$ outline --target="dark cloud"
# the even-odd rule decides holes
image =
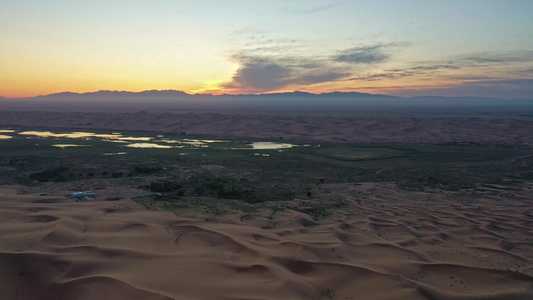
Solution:
[[[500,91],[510,91],[523,98],[526,93],[533,91],[530,80],[509,80],[505,78],[530,78],[533,71],[530,64],[533,60],[533,51],[521,51],[505,53],[490,52],[472,53],[458,55],[441,60],[412,62],[403,68],[391,68],[373,72],[375,65],[389,61],[397,51],[409,44],[395,43],[384,43],[354,47],[317,55],[303,54],[308,45],[305,41],[290,39],[268,39],[259,34],[253,41],[232,55],[231,59],[237,62],[240,66],[230,81],[221,86],[236,92],[245,92],[258,93],[278,90],[288,86],[292,86],[340,81],[353,81],[368,82],[382,80],[393,80],[407,77],[432,78],[446,78],[446,81],[453,80],[459,84],[453,85],[453,91],[463,91],[465,95],[493,93]],[[452,89],[447,85],[433,88],[435,92],[452,93]],[[509,71],[505,74],[496,73],[500,66],[505,66]],[[449,70],[461,70],[461,75],[455,75]],[[523,62],[521,71],[518,67]],[[514,66],[510,70],[507,66]],[[485,87],[485,91],[479,90]]]
[[[351,81],[374,81],[386,79],[397,79],[403,77],[411,76],[416,75],[416,74],[417,73],[406,70],[388,70],[385,72],[364,74],[346,79],[346,80]]]
[[[469,81],[468,84],[476,85],[495,86],[521,87],[531,89],[533,92],[533,79],[508,79],[504,80],[487,80]]]
[[[245,48],[233,54],[230,58],[237,62],[240,66],[229,83],[222,84],[222,88],[238,90],[240,92],[264,92],[271,91],[291,85],[303,85],[337,81],[352,76],[368,65],[384,62],[390,58],[392,49],[397,44],[381,44],[358,47],[337,51],[333,54],[311,55],[290,55],[286,53],[302,53],[298,48],[304,45],[302,41],[283,39],[260,39],[248,44]],[[257,47],[249,47],[254,45]]]
[[[461,76],[459,77],[453,77],[456,79],[468,81],[477,80],[495,80],[502,79],[498,77],[484,76]]]
[[[338,72],[332,71],[323,71],[325,72],[320,72],[316,73],[314,72],[307,74],[301,74],[297,83],[298,84],[312,84],[326,82],[335,81],[350,75],[349,73]]]
[[[496,53],[488,52],[460,55],[453,57],[449,60],[437,61],[422,61],[416,62],[411,65],[404,68],[388,69],[379,73],[371,73],[363,74],[349,78],[346,80],[359,81],[372,81],[388,79],[395,79],[412,76],[435,76],[447,70],[454,70],[470,68],[478,68],[478,70],[500,65],[506,65],[512,63],[533,62],[533,51],[520,51],[511,53]],[[475,80],[492,79],[490,80],[501,79],[498,77],[474,76],[472,77],[454,77],[454,79],[463,80]],[[533,72],[530,68],[526,70],[515,72],[515,76],[527,76]]]
[[[246,63],[240,67],[236,74],[233,77],[233,81],[225,86],[228,88],[245,88],[260,91],[276,89],[286,85],[285,80],[289,77],[291,72],[289,68],[274,63],[258,62],[254,62],[250,63]]]
[[[446,64],[442,63],[432,64],[431,63],[426,65],[419,65],[398,69],[388,69],[383,72],[377,73],[372,73],[364,74],[357,76],[349,78],[348,80],[356,81],[360,80],[369,81],[373,81],[387,79],[395,79],[412,76],[434,74],[442,70],[459,69],[460,67],[451,63]]]
[[[430,65],[432,64],[426,65],[421,65],[408,68],[411,70],[422,70],[427,71],[431,70],[450,69],[458,69],[461,67],[453,64],[455,63],[451,62],[446,63],[448,64],[436,64]]]
[[[386,53],[390,45],[376,45],[372,46],[357,47],[341,51],[338,55],[334,56],[333,59],[338,62],[357,64],[370,64],[383,62],[389,59],[391,54]]]
[[[465,55],[457,56],[457,60],[462,63],[468,65],[482,65],[503,64],[515,62],[533,62],[533,51],[515,51],[517,52],[507,53],[483,52]]]
[[[533,76],[533,69],[525,69],[527,70],[522,70],[517,72],[517,74],[525,76]]]
[[[235,89],[248,92],[265,92],[278,89],[288,85],[300,85],[334,81],[344,77],[349,76],[349,73],[331,69],[325,61],[319,60],[310,63],[307,59],[290,57],[279,56],[263,57],[242,55],[236,55],[232,58],[240,63],[240,67],[232,78],[232,81],[222,85],[224,88]]]

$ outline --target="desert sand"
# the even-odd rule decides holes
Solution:
[[[48,195],[39,197],[39,189],[20,186],[0,186],[0,299],[54,299],[393,299],[533,299],[533,185],[526,183],[518,190],[487,189],[484,193],[466,194],[459,192],[424,193],[401,190],[392,183],[366,183],[356,186],[349,184],[321,184],[320,189],[340,196],[349,206],[315,226],[304,226],[307,215],[288,209],[275,213],[272,220],[247,220],[238,215],[221,216],[217,222],[179,217],[172,212],[148,210],[130,198],[144,192],[127,187],[113,186],[104,192],[112,195],[118,188],[126,198],[113,202],[102,201],[78,202],[65,198],[62,191],[69,189],[59,185],[47,187]],[[138,130],[244,138],[318,140],[330,141],[436,143],[467,142],[527,147],[533,145],[533,123],[516,119],[472,118],[421,118],[304,116],[200,113],[152,113],[30,112],[0,111],[0,125],[38,128]]]
[[[318,226],[304,227],[300,221],[309,216],[287,209],[274,215],[275,227],[267,227],[248,223],[238,216],[228,216],[215,223],[197,219],[179,218],[171,212],[148,210],[132,200],[77,202],[66,198],[59,192],[65,187],[47,187],[52,193],[40,197],[36,189],[19,186],[0,187],[0,293],[3,299],[533,299],[533,215],[530,204],[532,184],[504,199],[489,189],[485,195],[467,196],[454,193],[431,194],[419,192],[406,192],[386,183],[368,183],[357,186],[346,184],[323,184],[322,190],[338,193],[350,206]],[[134,196],[141,191],[117,186],[104,191],[111,194],[118,188],[123,195]]]
[[[469,142],[487,144],[533,146],[533,124],[531,120],[470,117],[433,117],[429,118],[401,117],[321,116],[311,114],[293,115],[260,115],[256,113],[239,114],[225,113],[163,113],[141,112],[133,113],[117,112],[111,113],[77,112],[13,111],[0,111],[0,126],[27,126],[32,128],[97,129],[122,130],[128,131],[177,132],[195,135],[205,135],[229,138],[287,139],[325,141],[343,141],[369,143],[442,143]]]

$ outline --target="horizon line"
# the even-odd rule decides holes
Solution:
[[[370,93],[351,91],[346,92],[342,91],[337,91],[320,93],[316,93],[297,90],[286,92],[270,92],[260,93],[238,94],[225,93],[221,94],[199,93],[189,93],[181,90],[171,89],[154,89],[138,91],[139,92],[124,90],[99,90],[87,92],[78,92],[66,91],[34,96],[22,97],[7,97],[0,95],[0,98],[9,99],[27,99],[52,96],[56,95],[59,96],[62,94],[73,94],[79,96],[95,94],[103,92],[139,94],[149,92],[176,92],[184,94],[187,96],[211,96],[215,97],[224,96],[255,96],[272,95],[295,94],[300,93],[314,96],[318,96],[328,94],[356,94],[374,96],[382,96],[399,98],[410,99],[429,97],[434,98],[477,98],[503,100],[533,100],[533,96],[530,98],[500,98],[476,96],[449,96],[429,95],[408,97],[377,93]]]
[[[320,93],[316,93],[297,90],[285,92],[274,92],[252,93],[223,93],[219,94],[207,93],[192,93],[181,90],[173,89],[153,89],[137,91],[125,90],[115,90],[102,89],[98,90],[85,92],[79,92],[67,91],[55,92],[48,94],[42,94],[34,96],[18,97],[8,97],[0,95],[1,98],[16,99],[35,98],[40,97],[44,97],[56,95],[67,94],[73,94],[80,95],[95,94],[101,92],[129,93],[138,94],[148,92],[179,92],[187,95],[194,96],[199,96],[203,95],[208,96],[258,96],[263,95],[286,94],[299,93],[313,95],[319,95],[336,93],[355,94],[380,95],[394,97],[401,97],[392,95],[376,93],[368,93],[352,91],[347,92],[339,91],[328,92]]]

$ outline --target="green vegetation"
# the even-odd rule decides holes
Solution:
[[[66,172],[70,169],[66,167],[57,167],[55,168],[49,169],[39,172],[33,173],[29,175],[29,178],[36,180],[39,182],[47,182],[51,181],[58,182],[63,182],[67,181],[67,177]]]
[[[488,185],[510,185],[525,180],[532,181],[533,150],[525,148],[501,147],[492,145],[450,144],[445,145],[314,143],[305,145],[290,141],[283,141],[299,145],[292,149],[270,150],[234,149],[243,148],[244,142],[228,141],[197,148],[151,149],[147,148],[127,148],[125,144],[100,140],[24,139],[0,140],[0,184],[11,184],[34,185],[40,182],[76,182],[82,180],[102,179],[133,182],[148,193],[162,193],[161,197],[151,194],[135,200],[152,209],[179,210],[182,215],[218,217],[230,211],[237,211],[249,213],[242,218],[251,218],[256,210],[267,211],[271,219],[278,212],[286,208],[308,215],[309,219],[316,222],[332,217],[336,211],[346,208],[343,202],[321,191],[322,186],[338,183],[383,182],[396,182],[401,188],[418,191],[445,190],[457,191]],[[57,148],[52,146],[59,143],[90,145],[86,147]]]
[[[183,185],[177,182],[167,181],[157,181],[155,182],[150,182],[150,184],[146,187],[152,192],[159,192],[157,193],[165,192],[169,192],[173,191],[180,192],[184,189]]]

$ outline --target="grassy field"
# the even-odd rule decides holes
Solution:
[[[287,149],[249,149],[249,142],[237,141],[226,141],[206,144],[202,147],[171,148],[167,149],[151,148],[129,148],[127,143],[92,139],[88,140],[56,138],[15,138],[0,141],[0,185],[15,184],[34,186],[48,182],[77,182],[87,180],[102,179],[119,182],[128,179],[137,184],[138,189],[146,191],[146,195],[135,200],[151,209],[171,210],[182,216],[199,217],[214,219],[224,214],[239,212],[244,213],[244,219],[259,211],[267,217],[288,207],[308,214],[313,221],[318,221],[344,205],[336,197],[320,191],[320,185],[339,183],[357,184],[364,182],[394,182],[403,189],[416,191],[443,190],[455,191],[491,184],[510,185],[533,179],[533,174],[530,167],[533,161],[533,150],[529,149],[480,145],[370,144],[323,143],[304,144],[293,142],[295,147]],[[79,145],[79,147],[56,148],[56,144]],[[129,133],[133,134],[151,136],[146,133]],[[179,136],[179,138],[198,138]],[[153,195],[160,192],[163,196]]]

